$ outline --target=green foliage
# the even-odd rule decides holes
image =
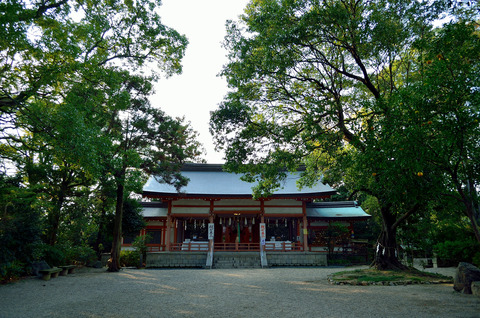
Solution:
[[[196,160],[200,154],[199,144],[195,139],[197,134],[183,123],[183,119],[174,119],[166,115],[158,109],[151,107],[146,97],[147,91],[143,91],[143,81],[135,81],[129,88],[137,91],[128,96],[135,96],[130,103],[130,107],[112,116],[109,124],[111,128],[109,136],[112,142],[109,149],[110,154],[103,158],[106,172],[111,174],[115,187],[116,202],[112,251],[113,262],[109,266],[109,271],[119,271],[119,260],[122,231],[121,223],[123,219],[123,202],[131,190],[131,186],[136,185],[138,190],[139,180],[146,181],[144,172],[152,175],[161,182],[174,185],[178,190],[189,181],[180,174],[180,168],[187,159]]]
[[[22,185],[34,191],[39,205],[46,216],[44,225],[45,241],[53,247],[40,250],[55,263],[63,259],[88,259],[89,251],[77,251],[67,244],[84,247],[95,240],[96,246],[109,236],[104,234],[108,216],[116,205],[118,220],[114,224],[115,233],[113,237],[115,248],[122,231],[123,200],[133,192],[140,192],[148,174],[156,174],[158,178],[179,188],[187,183],[178,171],[183,161],[196,159],[200,152],[195,132],[181,119],[173,119],[149,104],[148,98],[153,92],[153,82],[159,78],[160,72],[168,76],[182,71],[180,61],[186,51],[187,39],[174,30],[162,24],[158,12],[159,2],[154,0],[124,1],[83,1],[71,0],[55,2],[21,2],[9,1],[0,4],[2,36],[0,40],[0,67],[1,71],[0,114],[1,159],[13,163],[23,179]],[[126,231],[135,231],[142,225],[137,215],[127,213]]]
[[[52,246],[48,244],[43,244],[38,247],[38,249],[37,254],[41,260],[45,260],[45,261],[50,267],[58,266],[66,264],[66,258],[65,251],[59,246]]]
[[[26,264],[21,262],[18,260],[11,261],[13,262],[0,263],[0,283],[6,283],[17,279],[20,277],[25,274]]]
[[[64,264],[77,264],[86,265],[97,259],[96,253],[90,246],[84,245],[73,245],[69,242],[64,243],[57,247],[63,251],[64,257]]]
[[[10,177],[0,174],[0,266],[1,270],[0,275],[1,280],[13,278],[19,275],[28,273],[28,265],[35,260],[35,255],[36,249],[40,241],[41,228],[40,210],[37,205],[37,201],[34,193],[20,186],[20,179],[17,177]]]
[[[131,199],[126,199],[123,207],[124,209],[123,214],[122,225],[123,235],[137,235],[146,225],[145,221],[143,217],[141,208],[140,204],[137,200]]]
[[[337,254],[328,254],[327,257],[327,261],[329,266],[341,266],[362,265],[368,265],[368,259],[364,256],[355,255]]]
[[[319,180],[344,187],[352,194],[364,193],[378,200],[378,215],[382,225],[378,241],[384,248],[375,261],[382,266],[402,267],[395,259],[397,228],[413,215],[424,215],[430,208],[429,203],[439,199],[441,194],[461,200],[472,222],[472,229],[478,229],[472,217],[473,206],[478,206],[478,158],[479,75],[480,51],[477,24],[470,14],[477,9],[452,11],[447,1],[422,2],[406,1],[301,1],[252,1],[240,21],[229,24],[225,45],[230,52],[229,61],[222,71],[232,89],[211,117],[210,125],[218,147],[226,150],[226,168],[232,171],[245,173],[248,181],[257,183],[256,196],[268,195],[281,184],[285,169],[294,170],[301,165],[307,165],[300,185],[310,185]],[[451,22],[435,31],[432,21],[445,14],[452,14]]]
[[[459,262],[467,262],[472,263],[474,260],[474,256],[476,256],[476,261],[478,261],[478,256],[477,256],[480,245],[477,241],[472,238],[465,238],[452,241],[440,242],[434,245],[434,250],[437,255],[437,257],[445,261],[450,262],[453,266],[457,266]]]
[[[93,261],[97,259],[96,253],[90,246],[86,245],[76,245],[69,241],[65,241],[54,246],[47,244],[41,244],[37,246],[36,253],[36,260],[44,260],[51,266],[56,266],[72,264],[86,265]]]
[[[73,245],[78,246],[86,245],[92,242],[99,229],[95,217],[98,212],[93,204],[93,197],[89,196],[83,196],[70,198],[69,197],[68,204],[62,208],[61,217],[61,222],[59,226],[58,243],[63,244],[66,242]]]
[[[389,284],[389,282],[398,282],[399,284],[414,283],[445,282],[451,282],[453,278],[434,273],[423,272],[413,269],[409,269],[405,271],[395,271],[387,270],[381,271],[369,268],[370,269],[365,269],[349,271],[345,271],[334,273],[331,277],[332,280],[338,282],[338,283],[343,282],[351,284],[362,284],[362,282],[381,282],[384,284]]]
[[[122,250],[120,254],[120,263],[122,267],[136,267],[139,265],[140,259],[140,254],[138,251],[130,250]]]
[[[134,248],[134,250],[122,250],[120,253],[120,262],[121,266],[126,267],[137,267],[142,266],[141,261],[146,259],[146,253],[149,248],[145,245],[151,240],[151,236],[145,235],[147,236],[137,236],[134,241],[132,245]]]
[[[480,267],[480,252],[476,252],[472,259],[472,262],[475,266]]]
[[[147,245],[151,240],[152,239],[151,235],[147,234],[148,235],[141,236],[137,236],[132,244],[136,251],[144,255],[144,257],[147,251],[148,251],[148,247]]]

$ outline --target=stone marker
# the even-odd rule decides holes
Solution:
[[[465,294],[472,294],[472,282],[476,281],[480,281],[480,269],[473,265],[469,263],[464,262],[460,262],[456,270],[454,278],[454,287],[453,285],[454,290],[463,292]]]

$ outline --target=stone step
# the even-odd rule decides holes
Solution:
[[[220,256],[214,257],[213,266],[215,268],[220,268],[224,269],[233,268],[260,268],[261,266],[260,258],[257,256],[253,256],[249,255],[247,256]]]

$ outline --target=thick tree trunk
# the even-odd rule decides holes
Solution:
[[[474,183],[470,182],[467,183],[468,195],[467,197],[465,192],[461,192],[461,193],[466,210],[467,215],[470,220],[476,239],[480,244],[480,232],[478,222],[478,209],[477,202],[478,204],[477,190]]]
[[[474,184],[468,181],[466,186],[464,190],[462,182],[461,183],[456,175],[452,175],[452,179],[453,179],[456,185],[457,191],[461,198],[461,200],[465,207],[465,215],[469,218],[475,237],[480,244],[480,231],[479,226],[477,220],[477,210],[476,203],[477,195],[476,188]]]
[[[464,199],[463,204],[464,202],[467,217],[469,218],[474,234],[478,242],[480,243],[480,233],[479,226],[477,222],[475,213],[476,213],[474,206],[471,201],[467,200],[469,199]]]
[[[114,223],[113,238],[111,254],[111,257],[108,264],[108,271],[113,272],[117,272],[121,269],[120,262],[120,257],[122,234],[122,228],[123,208],[124,186],[122,182],[123,181],[119,181],[117,188],[116,209]]]
[[[57,239],[57,235],[60,221],[60,210],[55,206],[48,216],[48,228],[46,237],[47,243],[48,244],[52,246],[55,245]]]
[[[395,225],[396,217],[391,211],[389,206],[381,208],[382,218],[382,230],[379,236],[375,252],[375,257],[372,266],[380,270],[403,270],[408,268],[404,265],[398,260],[397,248],[396,233],[397,228]]]
[[[68,188],[66,182],[62,182],[62,183],[58,193],[58,199],[54,206],[52,211],[49,213],[48,218],[47,245],[48,244],[52,246],[56,244],[58,232],[59,227],[62,207],[65,200],[66,194]]]

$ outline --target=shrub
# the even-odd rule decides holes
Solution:
[[[36,247],[40,241],[40,236],[42,229],[41,212],[37,205],[37,201],[35,193],[29,191],[21,186],[21,176],[8,177],[0,172],[0,209],[1,213],[0,220],[0,281],[8,281],[18,276],[28,273],[30,264],[35,258],[34,254]]]
[[[139,265],[140,259],[140,254],[138,251],[130,250],[122,250],[120,254],[120,263],[122,267],[136,267]]]
[[[146,254],[148,250],[147,244],[151,241],[151,237],[149,234],[142,236],[137,236],[132,244],[135,249],[136,252],[139,253],[140,259],[138,264],[145,262],[146,258]],[[143,264],[140,265],[143,266]]]
[[[61,247],[64,252],[65,256],[65,264],[80,264],[84,265],[89,263],[97,259],[96,252],[89,246],[84,245],[76,246],[72,246],[69,244],[65,244],[61,246]]]
[[[13,260],[15,261],[0,264],[0,279],[1,283],[5,283],[18,279],[21,275],[25,273],[25,264],[17,260]]]
[[[65,264],[66,258],[65,254],[63,250],[57,246],[53,246],[46,244],[40,244],[37,249],[36,256],[39,260],[44,260],[48,263],[47,264],[53,267],[53,266],[57,266]]]
[[[449,241],[438,243],[434,246],[434,251],[437,255],[437,257],[450,264],[456,266],[460,262],[467,262],[472,263],[475,254],[479,249],[479,243],[475,240],[471,238],[466,238],[461,240]]]
[[[480,268],[480,252],[477,252],[473,257],[472,262],[474,265]]]

